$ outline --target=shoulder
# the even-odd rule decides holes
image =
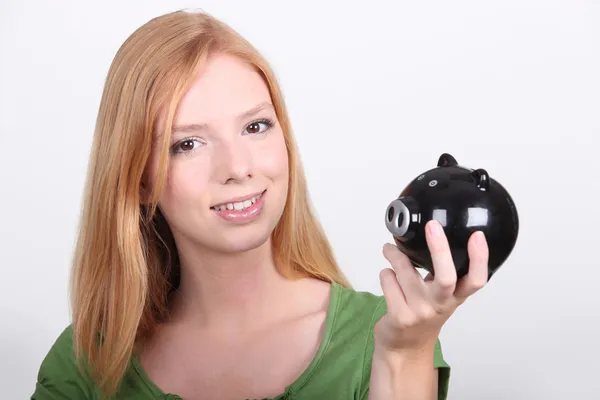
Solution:
[[[341,334],[345,332],[357,333],[362,332],[365,338],[371,334],[373,326],[385,313],[387,308],[384,297],[365,291],[357,291],[356,289],[337,285],[337,291],[335,308],[335,319],[334,323],[336,334]]]
[[[330,331],[330,337],[333,343],[343,344],[340,350],[346,353],[352,353],[353,357],[359,358],[363,355],[369,344],[372,340],[374,327],[378,320],[385,314],[387,309],[384,297],[365,291],[358,291],[352,288],[334,284],[329,312],[331,315],[329,327]]]
[[[59,399],[86,399],[92,397],[92,387],[91,382],[76,361],[73,343],[73,329],[71,324],[61,332],[44,358],[39,368],[35,390],[31,398],[32,400]]]

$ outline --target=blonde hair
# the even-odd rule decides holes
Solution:
[[[350,287],[337,265],[329,243],[311,209],[305,178],[282,95],[274,74],[267,63],[255,48],[229,26],[205,13],[177,11],[152,19],[138,29],[123,43],[110,66],[99,108],[83,202],[81,220],[74,254],[71,293],[75,350],[78,360],[85,359],[86,367],[108,398],[116,392],[138,343],[168,316],[168,295],[177,282],[178,260],[176,247],[167,225],[156,205],[165,182],[168,169],[168,146],[173,120],[178,103],[196,72],[211,53],[222,52],[237,56],[254,66],[268,85],[274,106],[285,137],[289,160],[289,190],[284,212],[272,235],[274,259],[281,273],[291,278],[308,276]],[[143,179],[153,144],[153,136],[160,112],[165,112],[166,123],[162,137],[157,183],[150,192],[144,194]]]

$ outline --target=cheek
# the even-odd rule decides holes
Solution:
[[[274,178],[287,177],[289,165],[288,164],[288,154],[282,132],[271,138],[266,145],[261,148],[259,153],[256,158],[256,165],[257,169],[266,175]]]
[[[187,156],[180,155],[181,160],[176,158],[172,160],[168,176],[162,203],[169,208],[185,207],[189,205],[196,207],[203,204],[203,200],[207,191],[209,180],[207,174],[200,171],[207,171],[206,167],[202,165],[201,158],[183,159]]]

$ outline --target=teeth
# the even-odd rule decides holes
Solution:
[[[257,201],[260,197],[260,195],[257,195],[248,200],[241,202],[229,203],[220,205],[213,207],[216,211],[228,210],[232,210],[241,211],[249,207]]]

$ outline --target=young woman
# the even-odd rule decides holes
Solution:
[[[334,261],[330,246],[311,210],[305,180],[280,89],[268,64],[248,42],[225,24],[203,13],[174,12],[151,20],[130,36],[119,50],[109,71],[99,111],[72,277],[73,320],[57,340],[42,363],[32,400],[84,399],[322,399],[419,400],[446,399],[450,366],[443,360],[438,335],[444,323],[462,302],[487,283],[487,246],[482,234],[474,234],[469,243],[472,263],[469,275],[458,282],[445,237],[437,222],[427,224],[428,243],[435,263],[435,279],[422,279],[404,255],[391,244],[382,249],[391,266],[380,274],[383,297],[353,290]]]

